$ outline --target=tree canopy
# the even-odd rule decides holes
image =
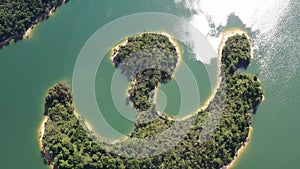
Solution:
[[[51,9],[62,4],[63,0],[1,0],[0,7],[0,44],[8,39],[18,39],[22,38],[27,29],[31,27],[34,24],[41,20],[46,18]],[[0,45],[1,46],[5,44]]]
[[[200,111],[194,115],[196,119],[194,123],[184,139],[170,150],[163,151],[163,146],[161,153],[152,157],[140,158],[130,158],[111,153],[95,141],[88,133],[74,112],[74,106],[69,88],[67,84],[60,83],[49,89],[49,93],[46,99],[46,108],[48,119],[45,125],[45,132],[42,139],[43,153],[48,160],[48,164],[52,164],[56,169],[79,168],[99,169],[102,168],[126,168],[130,169],[145,168],[220,168],[228,164],[233,160],[238,149],[243,145],[247,138],[252,119],[251,114],[261,102],[263,97],[263,92],[258,77],[238,70],[241,67],[246,68],[251,58],[249,47],[250,43],[245,35],[237,34],[227,40],[222,53],[221,64],[221,68],[224,72],[221,76],[220,86],[217,90],[216,94],[206,109]],[[136,123],[135,128],[128,136],[130,137],[147,138],[162,132],[172,126],[174,122],[172,119],[159,115],[156,120],[149,122],[140,122]],[[211,118],[215,120],[219,120],[218,124],[204,142],[200,142],[201,133],[213,125],[205,123],[207,118]],[[136,144],[144,151],[150,151],[151,145],[142,145]],[[221,112],[222,116],[218,119],[214,117],[217,112]],[[180,121],[184,123],[193,117]],[[129,147],[126,151],[135,151]],[[238,53],[239,50],[244,51],[244,54]],[[173,136],[171,135],[166,135],[166,138]],[[164,144],[169,144],[167,139]],[[233,65],[235,69],[231,70]],[[112,144],[113,148],[117,148]]]
[[[179,59],[179,55],[175,47],[170,41],[168,37],[164,35],[155,33],[144,33],[140,35],[132,36],[128,37],[125,45],[120,45],[117,50],[114,50],[113,57],[113,62],[116,67],[120,68],[125,75],[131,79],[131,84],[130,88],[128,92],[130,101],[132,102],[135,108],[139,110],[144,111],[148,110],[152,105],[152,97],[151,92],[157,87],[159,83],[163,82],[165,83],[171,80],[174,71],[177,63]]]

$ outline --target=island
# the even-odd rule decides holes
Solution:
[[[112,168],[127,168],[131,169],[142,168],[228,168],[237,156],[240,149],[246,145],[251,132],[252,114],[263,100],[263,91],[258,77],[239,70],[247,68],[251,61],[252,57],[251,40],[245,33],[237,31],[224,34],[219,53],[219,81],[217,89],[206,107],[188,117],[179,120],[184,123],[192,118],[196,119],[185,138],[171,149],[154,156],[143,158],[130,158],[111,153],[95,142],[82,123],[82,119],[76,112],[70,87],[67,83],[59,83],[49,89],[45,102],[45,118],[41,126],[40,141],[41,151],[47,164],[56,169],[75,168],[87,168],[91,169]],[[151,94],[158,84],[170,81],[179,59],[179,52],[168,37],[158,33],[144,33],[140,35],[128,37],[124,43],[114,50],[112,60],[116,67],[124,71],[131,81],[131,86],[128,91],[129,97],[135,108],[141,111],[149,109],[148,113],[155,113],[159,116],[151,122],[138,121],[133,131],[127,137],[147,138],[162,132],[173,125],[175,119],[169,118],[164,114],[158,113],[151,100]],[[138,60],[126,60],[129,56],[138,58],[156,53],[154,57],[163,58],[168,67],[155,67],[155,65],[147,65],[139,72],[140,68],[130,65]],[[205,120],[220,110],[222,115],[218,124],[214,130],[204,142],[199,142],[201,133],[205,131]],[[163,47],[165,56],[157,55],[155,48]],[[142,151],[150,151],[151,145],[146,145]],[[112,148],[118,148],[112,143]],[[142,48],[142,53],[137,50]],[[143,69],[149,66],[151,69]]]
[[[61,5],[69,0],[49,0],[45,1],[39,0],[3,0],[0,4],[0,48],[8,44],[12,40],[16,41],[28,37],[30,32],[37,23],[42,20],[47,18]]]

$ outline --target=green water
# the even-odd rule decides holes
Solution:
[[[172,116],[183,117],[187,115],[197,111],[200,107],[204,105],[211,93],[216,83],[217,75],[216,71],[210,76],[207,69],[217,70],[217,60],[213,58],[211,65],[205,65],[200,62],[195,60],[195,55],[191,54],[188,48],[182,44],[181,50],[183,54],[182,60],[190,69],[192,73],[192,76],[188,76],[188,75],[183,69],[182,65],[179,65],[174,74],[174,79],[178,79],[182,78],[184,81],[188,81],[188,83],[192,83],[191,78],[195,78],[196,89],[190,86],[185,88],[174,80],[166,84],[162,84],[159,89],[165,94],[166,100],[164,112]],[[159,102],[158,100],[158,107],[164,107],[159,104],[163,103],[160,98],[161,92],[158,95]],[[184,100],[181,94],[186,92],[189,98]],[[193,97],[198,90],[199,97],[199,101],[195,101],[196,97]]]
[[[0,132],[0,163],[2,169],[17,169],[21,168],[30,169],[39,169],[48,168],[43,162],[38,145],[38,130],[43,117],[43,108],[44,98],[48,88],[62,79],[71,83],[72,73],[77,56],[87,39],[98,29],[111,21],[123,16],[139,12],[163,12],[188,17],[192,12],[176,6],[172,0],[158,1],[135,0],[128,2],[115,0],[111,1],[106,0],[98,1],[94,0],[90,1],[76,0],[64,5],[52,16],[48,20],[41,23],[33,30],[30,39],[18,42],[0,50],[0,90],[1,94],[0,101],[1,109]],[[298,61],[299,55],[299,30],[297,26],[286,26],[277,35],[287,39],[293,39],[293,41],[286,40],[282,46],[274,46],[281,50],[274,51],[274,59],[266,60],[272,63],[268,70],[272,76],[264,72],[260,66],[260,61],[265,60],[264,56],[254,61],[249,71],[260,75],[262,80],[266,96],[266,100],[259,108],[254,117],[254,131],[249,145],[237,162],[235,168],[298,168],[297,161],[300,150],[298,143],[300,143],[300,136],[298,132],[298,124],[300,116],[298,107],[300,92],[298,88],[300,80],[298,75],[300,71],[297,66],[287,70],[283,65],[289,64],[288,60],[294,59],[294,63]],[[115,111],[108,110],[104,117],[122,133],[128,132],[132,126],[132,122],[124,120],[124,117],[118,114],[110,113]],[[179,102],[176,98],[177,93],[171,91],[176,87],[175,82],[161,87],[169,101],[166,106],[165,112],[177,112],[172,110],[176,106],[170,106],[172,102]],[[203,89],[201,85],[201,102],[211,92],[205,88],[211,84],[205,84]],[[125,80],[120,78],[121,94],[126,86]],[[206,72],[199,68],[193,73],[197,74],[202,72],[204,80]],[[299,18],[286,18],[294,23],[300,23]],[[197,67],[198,64],[189,60],[185,62],[191,62],[192,67]],[[101,76],[96,78],[96,84],[101,82]],[[98,94],[98,101],[101,102],[101,94]],[[106,91],[99,88],[97,92]],[[124,123],[118,123],[121,118]],[[112,69],[111,65],[106,69]],[[102,109],[111,108],[107,106]],[[106,60],[103,64],[110,61]]]
[[[254,119],[253,123],[254,131],[249,145],[237,162],[234,168],[243,168],[247,169],[258,168],[266,168],[277,169],[286,168],[290,169],[299,168],[299,159],[300,147],[297,145],[300,143],[299,126],[299,120],[300,116],[299,109],[300,92],[299,88],[300,80],[300,71],[299,67],[300,59],[300,52],[299,48],[300,44],[300,17],[300,13],[299,9],[300,1],[292,0],[286,13],[282,18],[282,22],[277,26],[275,35],[265,44],[261,45],[261,50],[258,52],[254,62],[249,69],[249,72],[259,75],[263,85],[266,99],[253,117]]]
[[[172,116],[177,116],[182,117],[197,111],[199,106],[203,105],[212,91],[212,85],[216,84],[217,75],[216,71],[209,77],[206,67],[210,69],[216,69],[217,65],[215,58],[211,65],[205,65],[200,62],[195,60],[194,54],[190,51],[188,47],[181,43],[180,44],[180,49],[182,54],[182,58],[174,74],[173,80],[168,83],[162,84],[158,88],[160,91],[156,97],[156,103],[160,112],[164,112]],[[114,67],[110,59],[112,52],[108,52],[100,64],[98,70],[96,78],[96,89],[95,89],[98,105],[103,116],[110,126],[111,126],[121,134],[125,135],[134,129],[135,111],[127,99],[127,93],[130,82],[120,71]],[[97,130],[103,137],[114,138],[122,137],[122,135],[114,134],[107,128],[105,126],[101,126],[101,122],[97,121],[93,124],[93,119],[97,118],[97,114],[91,115],[82,113],[86,120],[89,121],[94,130]],[[195,79],[195,88],[189,84],[185,87],[179,88],[179,86],[184,86],[184,84],[180,85],[177,83],[182,83],[182,81],[186,81],[186,83],[192,83],[191,77]],[[185,101],[181,100],[182,92],[189,96]],[[184,64],[190,69],[191,73],[188,73]],[[166,97],[164,101],[162,97]],[[194,94],[198,91],[199,94]],[[164,109],[163,106],[167,106]]]

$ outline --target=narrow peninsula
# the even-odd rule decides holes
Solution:
[[[143,158],[129,158],[112,153],[93,140],[86,130],[84,125],[80,122],[80,118],[76,115],[72,96],[70,88],[67,83],[59,83],[50,88],[45,100],[45,115],[47,119],[42,128],[41,143],[42,152],[48,165],[58,169],[77,168],[99,169],[104,168],[114,169],[123,168],[133,169],[142,168],[176,168],[180,169],[185,168],[227,168],[235,158],[238,151],[247,142],[250,131],[252,119],[251,113],[255,111],[263,99],[263,93],[259,79],[256,75],[252,75],[239,70],[246,69],[251,61],[251,41],[246,34],[235,33],[225,39],[224,44],[220,50],[220,83],[213,98],[211,100],[206,108],[196,113],[193,117],[196,119],[187,136],[171,149],[164,151],[162,146],[162,153],[154,156]],[[130,99],[136,108],[140,110],[145,110],[152,106],[151,97],[151,91],[156,88],[158,83],[165,82],[170,80],[178,62],[178,52],[170,42],[167,37],[159,34],[146,33],[126,38],[127,43],[114,52],[113,62],[117,68],[121,68],[125,74],[131,77],[131,87],[128,92]],[[137,138],[147,138],[162,132],[173,125],[174,120],[159,115],[156,119],[150,122],[137,122],[133,131],[127,136]],[[205,120],[216,112],[221,112],[222,116],[212,134],[203,142],[199,142],[201,133],[205,131]],[[146,65],[132,63],[141,62],[146,58],[152,58],[154,64]],[[151,144],[140,148],[146,152],[151,150]],[[157,62],[162,62],[165,67],[157,67]],[[157,109],[153,108],[147,113],[155,113]],[[128,148],[123,151],[134,151],[134,149]],[[142,69],[134,66],[143,65]],[[183,122],[189,120],[191,117],[182,120]],[[126,60],[134,57],[138,57],[133,60]],[[112,148],[118,148],[111,144]],[[170,144],[166,141],[164,144]]]

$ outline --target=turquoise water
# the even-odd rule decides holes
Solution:
[[[194,12],[177,5],[172,0],[158,1],[135,0],[130,2],[110,0],[98,1],[82,1],[76,0],[64,5],[52,16],[46,21],[41,22],[33,31],[30,38],[10,45],[0,50],[0,75],[1,79],[0,88],[1,95],[0,100],[1,110],[0,131],[1,135],[0,142],[0,157],[1,168],[9,169],[19,168],[38,169],[47,168],[40,154],[38,144],[38,129],[42,121],[44,98],[48,88],[57,82],[63,80],[71,82],[75,61],[82,47],[88,38],[102,26],[122,16],[140,12],[163,12],[187,18]],[[260,48],[254,61],[250,68],[249,72],[259,75],[265,91],[266,99],[255,114],[253,124],[254,131],[249,145],[237,161],[235,168],[298,168],[297,161],[300,150],[298,144],[300,140],[298,121],[300,117],[298,109],[300,93],[298,87],[300,82],[299,75],[300,71],[298,66],[300,53],[299,45],[299,1],[291,1],[290,8],[276,29],[276,33],[273,38],[264,43],[259,41],[261,39],[255,39]],[[122,132],[127,132],[133,123],[129,122],[121,125],[116,124],[116,128]],[[119,115],[109,116],[105,118],[124,118]],[[242,25],[232,22],[232,27],[242,27]],[[166,111],[173,112],[172,107],[166,106]],[[211,91],[207,90],[203,92],[204,98]],[[163,86],[165,93],[168,93],[168,87]],[[117,121],[111,120],[112,125]],[[179,102],[175,98],[172,102]],[[169,102],[173,100],[168,98]]]
[[[158,106],[158,110],[161,112],[165,112],[171,116],[183,117],[197,111],[199,107],[203,105],[212,91],[212,88],[216,81],[217,77],[217,72],[216,71],[209,77],[206,67],[212,69],[216,69],[217,65],[216,60],[210,65],[206,66],[200,62],[195,60],[194,54],[185,45],[181,44],[180,46],[182,53],[182,58],[174,74],[174,78],[168,83],[159,85],[159,91],[155,102]],[[110,59],[112,52],[108,52],[100,64],[99,67],[96,78],[96,89],[95,89],[98,105],[103,116],[110,126],[111,126],[122,135],[112,134],[112,132],[98,121],[93,124],[93,119],[98,118],[98,114],[89,115],[89,113],[81,113],[94,129],[101,135],[108,138],[117,138],[127,134],[134,129],[135,115],[135,111],[127,99],[127,93],[130,82],[120,71],[114,67]],[[187,85],[189,87],[183,87],[179,88],[183,82],[183,81],[189,84],[194,82],[190,78],[195,79],[195,86]],[[184,100],[180,99],[183,92],[187,95],[188,99]],[[191,73],[187,73],[185,65],[190,69]],[[163,106],[166,106],[164,110]],[[164,96],[167,98],[162,98]]]

